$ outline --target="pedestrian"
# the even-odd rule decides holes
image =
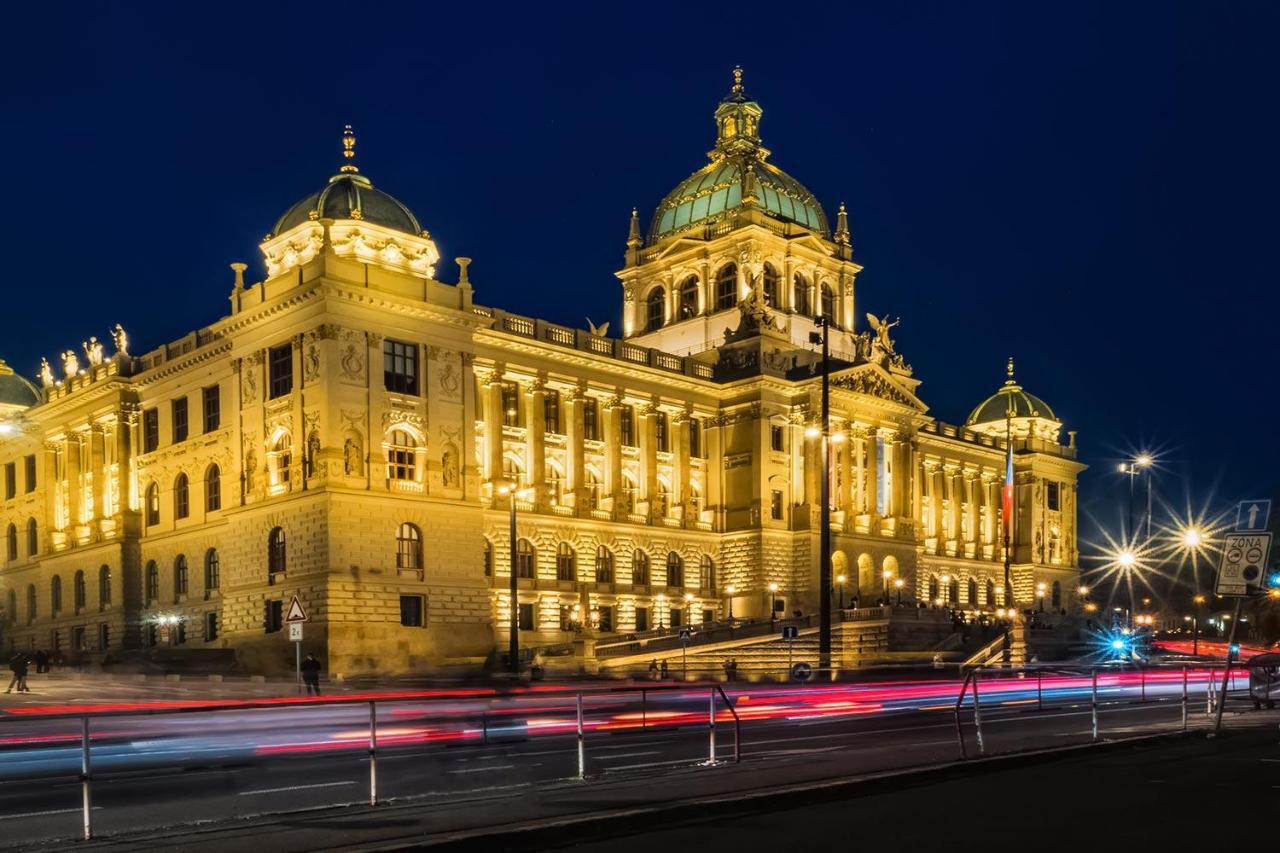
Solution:
[[[10,694],[16,686],[18,692],[30,692],[26,682],[29,663],[25,653],[19,652],[12,656],[9,663],[10,669],[13,674],[10,684],[5,692]]]
[[[303,681],[306,686],[308,695],[320,696],[319,677],[321,669],[321,664],[314,654],[309,653],[301,664],[301,672]]]
[[[664,680],[668,678],[669,673],[669,669],[667,660],[663,659],[660,666],[660,678]]]
[[[658,676],[658,665],[656,659],[651,659],[648,668],[648,676],[650,680],[656,680]]]
[[[47,673],[49,670],[49,656],[47,652],[42,649],[35,653],[36,672],[39,674]]]

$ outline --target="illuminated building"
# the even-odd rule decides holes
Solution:
[[[1018,604],[1031,608],[1038,583],[1064,608],[1077,587],[1075,448],[1046,404],[1008,384],[959,427],[934,420],[917,393],[920,382],[891,340],[896,320],[867,318],[872,330],[856,332],[856,264],[844,205],[832,229],[816,197],[770,161],[760,139],[761,108],[745,96],[739,77],[715,114],[717,140],[708,163],[665,197],[646,232],[633,212],[620,279],[624,307],[621,338],[521,316],[478,302],[465,257],[453,282],[440,280],[438,248],[412,212],[355,168],[355,139],[347,130],[342,168],[321,190],[289,208],[262,243],[267,278],[247,285],[237,263],[227,315],[175,342],[135,355],[118,327],[112,354],[92,340],[45,369],[39,390],[9,372],[0,376],[0,474],[5,638],[12,646],[95,653],[167,645],[234,649],[249,669],[284,667],[291,659],[281,613],[296,593],[311,615],[304,640],[336,673],[477,665],[504,641],[510,603],[507,483],[520,486],[516,563],[525,647],[572,638],[583,626],[602,635],[794,609],[813,611],[817,600],[818,440],[805,436],[819,409],[818,361],[809,338],[819,316],[830,318],[832,338],[832,514],[835,572],[864,606],[905,585],[905,597],[992,612],[1003,602],[999,509],[1006,429],[1013,428],[1018,483],[1013,576]]]

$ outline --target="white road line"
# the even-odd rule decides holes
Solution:
[[[354,780],[350,781],[343,781],[298,785],[238,792],[240,796],[244,796],[262,794],[282,792],[289,792],[308,789],[343,786],[357,784]]]
[[[512,764],[494,765],[482,767],[468,768],[446,771],[452,774],[473,773],[498,770],[514,769],[516,765]],[[534,764],[527,766],[532,767],[539,765]]]
[[[610,755],[599,755],[592,757],[598,761],[602,761],[661,754],[659,750],[625,753]]]
[[[42,811],[5,815],[0,815],[0,820],[14,819],[36,817],[61,814],[75,813],[79,813],[83,810],[80,808],[63,809]],[[104,807],[98,806],[94,806],[92,810],[99,810]]]

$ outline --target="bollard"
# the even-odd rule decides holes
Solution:
[[[92,828],[91,813],[92,809],[90,781],[91,776],[90,739],[90,722],[88,717],[83,717],[82,722],[82,768],[81,772],[82,794],[83,824],[83,835],[85,840],[92,840]]]
[[[1188,670],[1186,664],[1183,667],[1183,678],[1181,704],[1182,727],[1185,732],[1188,726]]]
[[[716,690],[714,687],[709,689],[709,753],[708,764],[714,765],[716,762],[716,735],[715,724],[716,702]]]
[[[1215,698],[1214,688],[1216,667],[1211,666],[1209,670],[1208,679],[1206,686],[1206,714],[1213,714],[1215,705]]]
[[[1097,671],[1095,668],[1092,672],[1092,688],[1091,692],[1092,696],[1091,702],[1092,724],[1092,740],[1098,741],[1098,703],[1097,699],[1098,695],[1097,688],[1098,680]]]
[[[979,671],[975,670],[973,674],[973,692],[975,729],[976,741],[979,755],[985,755],[985,750],[984,739],[982,729],[982,725],[978,683],[979,681]]]
[[[377,778],[376,749],[377,745],[376,736],[376,703],[372,701],[369,704],[369,719],[370,729],[369,740],[370,780],[370,805],[377,806]]]
[[[585,780],[585,745],[584,728],[583,705],[583,696],[579,692],[576,697],[577,727],[577,746],[578,768],[578,780]]]

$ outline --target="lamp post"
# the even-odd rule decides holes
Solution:
[[[1132,550],[1124,550],[1117,555],[1116,560],[1117,565],[1123,570],[1129,592],[1129,603],[1128,616],[1130,629],[1134,625],[1133,621],[1136,605],[1132,578],[1128,575],[1137,563],[1137,558]]]
[[[901,608],[902,602],[902,590],[905,584],[905,580],[901,578],[897,578],[894,582],[894,585],[897,591],[897,606]]]
[[[821,399],[821,470],[820,503],[819,652],[819,673],[830,673],[832,637],[831,598],[832,572],[831,563],[830,516],[830,495],[829,356],[829,319],[825,314],[815,320],[821,331],[822,360]],[[810,333],[810,342],[817,343],[817,333]]]
[[[1193,656],[1198,655],[1198,627],[1202,608],[1206,601],[1206,597],[1202,594],[1197,594],[1192,598],[1195,605],[1195,611],[1192,617],[1193,631],[1193,648],[1192,652]]]
[[[666,595],[662,593],[658,593],[656,597],[658,622],[658,628],[660,631],[664,629],[663,612],[665,608]]]
[[[517,562],[517,498],[528,493],[518,491],[515,483],[503,483],[496,486],[497,494],[508,497],[509,505],[509,542],[510,556],[509,587],[510,609],[509,636],[509,671],[518,674],[520,670],[519,655],[519,616]]]
[[[835,581],[839,588],[839,609],[843,610],[845,606],[844,588],[847,578],[845,574],[842,573],[836,576]]]
[[[884,592],[883,595],[883,600],[885,604],[889,603],[889,591],[890,583],[894,575],[894,571],[891,569],[884,569],[882,573],[883,585]]]
[[[779,587],[776,582],[769,582],[767,585],[768,596],[767,605],[771,621],[776,620],[775,597]]]
[[[1130,529],[1136,533],[1136,529],[1133,523],[1133,506],[1135,494],[1135,482],[1136,476],[1140,471],[1145,473],[1146,485],[1145,513],[1143,526],[1145,539],[1151,539],[1153,489],[1152,491],[1152,472],[1155,462],[1154,457],[1149,452],[1142,452],[1128,462],[1122,462],[1119,466],[1119,471],[1129,475],[1129,521]]]
[[[733,597],[736,592],[736,586],[732,584],[727,585],[725,590],[727,595],[727,619],[731,624],[733,620]]]
[[[1046,593],[1046,586],[1045,582],[1037,582],[1035,589],[1038,601],[1038,609],[1042,614],[1044,611],[1044,600]]]
[[[684,625],[692,625],[692,606],[694,598],[694,594],[686,592],[684,596],[685,607],[684,610]]]

